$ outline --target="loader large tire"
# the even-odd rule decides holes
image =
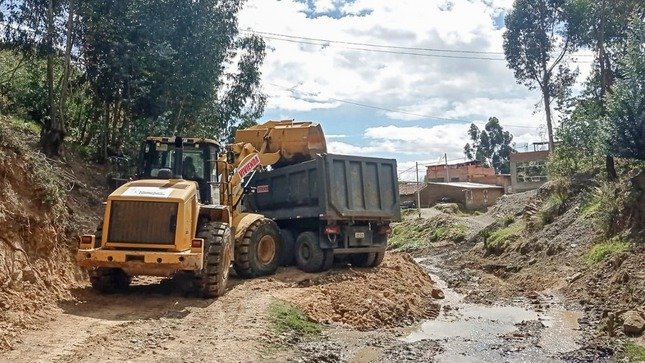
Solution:
[[[197,286],[199,292],[203,297],[208,298],[217,297],[223,295],[226,289],[233,253],[233,246],[231,236],[231,230],[228,224],[219,222],[207,222],[198,230],[197,237],[204,239],[204,258],[202,270],[196,274]]]
[[[279,265],[283,242],[277,225],[272,221],[268,219],[261,219],[256,221],[248,228],[238,246],[236,246],[234,268],[239,277],[249,278],[274,274]]]
[[[333,251],[321,249],[317,235],[315,232],[307,231],[309,232],[304,232],[299,235],[296,242],[296,262],[298,267],[303,271],[312,273],[326,270],[330,268],[333,263]]]
[[[90,280],[92,287],[99,292],[108,294],[121,292],[127,289],[131,281],[131,277],[119,268],[111,268],[99,267],[90,271]]]

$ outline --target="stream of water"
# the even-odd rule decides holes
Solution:
[[[439,341],[444,351],[434,359],[438,362],[558,362],[557,354],[579,349],[578,341],[581,336],[578,319],[582,317],[582,313],[564,309],[558,299],[552,296],[546,297],[549,301],[548,308],[539,312],[531,309],[527,301],[520,299],[514,300],[511,304],[502,306],[468,303],[464,301],[464,296],[449,288],[446,282],[437,275],[442,271],[437,268],[428,259],[420,259],[419,262],[429,269],[430,275],[437,286],[444,291],[445,299],[440,302],[443,306],[442,313],[434,320],[424,321],[402,340],[410,343],[426,339]]]

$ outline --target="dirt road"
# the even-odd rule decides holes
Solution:
[[[226,295],[217,300],[205,300],[198,298],[188,298],[171,292],[174,282],[168,280],[147,285],[136,284],[124,295],[99,296],[89,289],[79,289],[74,293],[79,302],[63,303],[52,315],[52,320],[38,330],[27,333],[13,350],[0,356],[0,360],[31,362],[106,361],[125,361],[144,362],[155,361],[184,362],[201,361],[242,362],[262,360],[262,347],[266,340],[266,332],[270,331],[266,317],[266,311],[274,296],[272,292],[280,290],[285,295],[284,283],[262,279],[242,281],[233,281],[234,285]]]

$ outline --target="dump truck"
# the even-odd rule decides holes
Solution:
[[[366,157],[328,154],[317,154],[312,160],[257,173],[248,185],[255,191],[245,197],[245,205],[248,210],[265,216],[275,221],[280,228],[284,244],[281,264],[296,264],[302,271],[315,272],[329,269],[335,259],[348,259],[353,265],[361,267],[374,267],[381,263],[385,254],[388,236],[391,232],[390,223],[400,220],[399,198],[396,160]]]
[[[282,249],[282,236],[275,222],[260,214],[244,212],[240,202],[250,190],[243,182],[257,171],[271,165],[283,165],[304,160],[327,148],[319,124],[287,120],[269,122],[254,127],[244,135],[250,142],[240,139],[225,147],[213,139],[172,137],[148,137],[143,144],[136,179],[120,186],[107,197],[103,219],[95,233],[81,236],[77,259],[80,266],[89,269],[91,286],[102,292],[113,292],[128,287],[132,277],[140,275],[165,276],[181,273],[190,277],[191,287],[207,298],[224,294],[231,264],[240,277],[253,277],[273,274],[277,269]]]

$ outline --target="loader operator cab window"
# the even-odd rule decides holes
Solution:
[[[212,202],[211,179],[212,175],[217,175],[216,164],[209,159],[216,160],[218,153],[218,147],[207,144],[196,144],[184,143],[181,152],[171,143],[162,143],[147,141],[142,151],[143,161],[140,176],[144,178],[163,179],[180,178],[197,182],[199,188],[200,202],[207,204]]]

